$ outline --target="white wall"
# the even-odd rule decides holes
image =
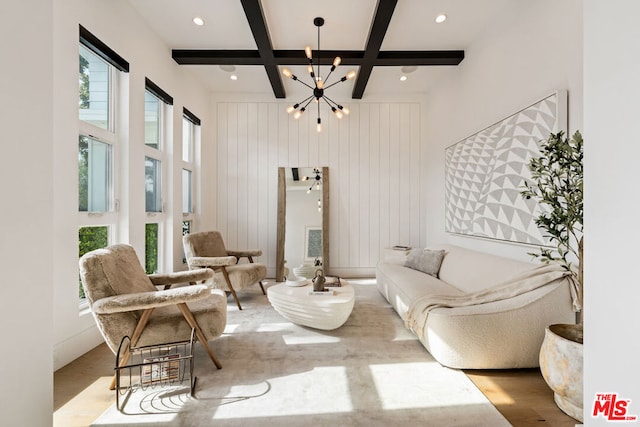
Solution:
[[[171,120],[173,143],[168,149],[181,158],[182,110],[184,105],[203,121],[202,128],[203,140],[210,139],[212,125],[209,121],[209,98],[202,86],[186,71],[172,60],[170,49],[159,41],[158,37],[146,28],[137,12],[124,0],[62,0],[55,3],[53,43],[54,49],[54,143],[56,148],[53,153],[54,169],[52,174],[43,177],[44,182],[52,182],[54,187],[53,215],[55,224],[53,251],[54,265],[53,276],[54,336],[54,365],[56,369],[76,358],[102,341],[90,313],[79,314],[77,291],[78,270],[77,263],[77,184],[78,98],[78,62],[79,24],[81,24],[130,63],[130,72],[125,75],[120,90],[121,96],[129,99],[117,123],[120,134],[122,147],[116,157],[125,174],[119,180],[121,225],[118,230],[118,241],[132,244],[142,260],[144,255],[144,225],[146,218],[144,203],[144,93],[145,77],[149,78],[174,98],[173,113]],[[175,175],[177,186],[168,188],[167,213],[170,225],[166,230],[170,249],[162,269],[166,271],[184,268],[181,264],[181,170],[177,160],[167,167],[164,185],[170,185],[170,176]]]
[[[436,85],[435,89],[427,95],[425,131],[427,135],[427,159],[426,164],[428,188],[426,213],[427,221],[426,237],[429,244],[447,242],[515,258],[530,260],[531,247],[445,233],[444,216],[444,149],[560,89],[568,90],[569,133],[582,128],[582,9],[580,0],[541,0],[533,2],[518,2],[511,12],[511,19],[499,21],[465,51],[465,58],[461,64]]]
[[[422,105],[416,100],[355,102],[349,105],[352,114],[339,121],[322,109],[323,132],[318,136],[315,127],[315,115],[309,112],[297,121],[285,113],[286,103],[261,100],[235,101],[222,100],[219,94],[213,96],[217,127],[217,147],[215,168],[216,176],[210,181],[214,188],[216,226],[222,233],[228,248],[261,248],[264,254],[259,260],[268,266],[269,277],[275,277],[276,250],[277,170],[278,166],[293,167],[328,166],[330,179],[330,261],[328,274],[337,274],[344,277],[372,276],[382,248],[398,244],[418,246],[424,245],[425,222],[423,193],[426,186],[423,173]]]
[[[51,423],[52,401],[52,380],[53,316],[51,275],[53,271],[52,162],[54,147],[52,139],[53,71],[53,59],[51,35],[53,27],[52,1],[27,0],[18,2],[0,2],[0,50],[4,59],[0,68],[0,160],[0,194],[2,199],[0,213],[0,266],[2,270],[2,282],[0,286],[0,334],[3,343],[0,359],[3,369],[3,386],[0,390],[0,424],[8,426],[45,426]]]
[[[594,0],[584,0],[584,96],[585,178],[585,228],[586,232],[584,312],[585,330],[585,374],[584,378],[585,426],[610,425],[601,417],[594,419],[591,414],[596,393],[618,393],[618,399],[630,399],[628,415],[640,416],[640,376],[638,328],[640,321],[638,306],[640,291],[637,269],[640,234],[638,223],[638,160],[640,156],[640,143],[636,124],[640,115],[640,85],[638,79],[640,72],[640,61],[637,54],[640,31],[637,20],[640,15],[640,4],[635,0],[620,0],[605,2]]]

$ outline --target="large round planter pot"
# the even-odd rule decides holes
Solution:
[[[583,325],[557,324],[546,328],[544,338],[539,357],[541,373],[546,382],[554,393],[554,400],[557,405],[564,413],[581,422],[583,422]]]

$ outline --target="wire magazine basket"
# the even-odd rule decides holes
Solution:
[[[194,368],[193,348],[196,338],[193,328],[189,340],[142,347],[132,347],[130,337],[126,336],[122,338],[116,357],[116,365],[115,369],[116,379],[116,408],[122,412],[131,393],[141,390],[159,387],[169,387],[184,384],[188,381],[191,396],[194,397],[195,391],[196,379],[193,374]],[[126,365],[120,366],[120,360],[127,360]]]

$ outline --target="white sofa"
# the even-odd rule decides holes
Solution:
[[[503,300],[461,307],[438,307],[429,311],[423,331],[418,336],[419,340],[438,362],[448,367],[464,369],[497,369],[538,367],[540,350],[546,326],[557,323],[575,323],[569,279],[564,278],[541,287]],[[380,261],[376,269],[377,286],[382,295],[386,298],[403,320],[407,319],[415,301],[431,297],[427,295],[445,295],[458,296],[491,288],[516,276],[535,268],[536,264],[518,261],[450,245],[439,245],[430,248],[446,250],[437,277],[404,266],[403,257]]]

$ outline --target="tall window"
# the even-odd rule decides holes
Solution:
[[[189,233],[192,227],[194,219],[194,208],[195,202],[194,198],[195,190],[194,173],[196,166],[194,154],[199,141],[200,133],[200,121],[195,115],[184,107],[183,111],[182,152],[182,204],[183,226],[183,235]],[[183,256],[183,263],[185,261]]]
[[[81,43],[79,59],[80,63],[79,90],[79,117],[82,121],[107,130],[113,130],[113,124],[111,110],[112,102],[112,79],[111,66]]]
[[[166,221],[164,209],[165,197],[166,192],[163,178],[166,174],[164,167],[169,163],[166,159],[168,155],[167,149],[170,145],[171,121],[166,119],[171,116],[171,107],[174,99],[150,80],[146,79],[145,83],[144,114],[145,172],[145,208],[147,215],[145,238],[145,264],[147,273],[155,273],[161,269],[162,249],[162,226]]]
[[[116,123],[118,100],[116,96],[119,77],[124,72],[128,72],[129,66],[127,62],[87,30],[80,25],[79,32],[79,98],[78,103],[79,115],[78,158],[78,255],[81,256],[90,251],[106,246],[112,242],[117,223],[117,190],[115,153],[118,148],[117,127]],[[82,305],[86,297],[80,284],[78,294]]]
[[[78,210],[81,212],[108,212],[112,210],[113,206],[113,181],[112,144],[98,140],[96,138],[83,135],[79,135],[78,158],[79,186],[79,203]]]

